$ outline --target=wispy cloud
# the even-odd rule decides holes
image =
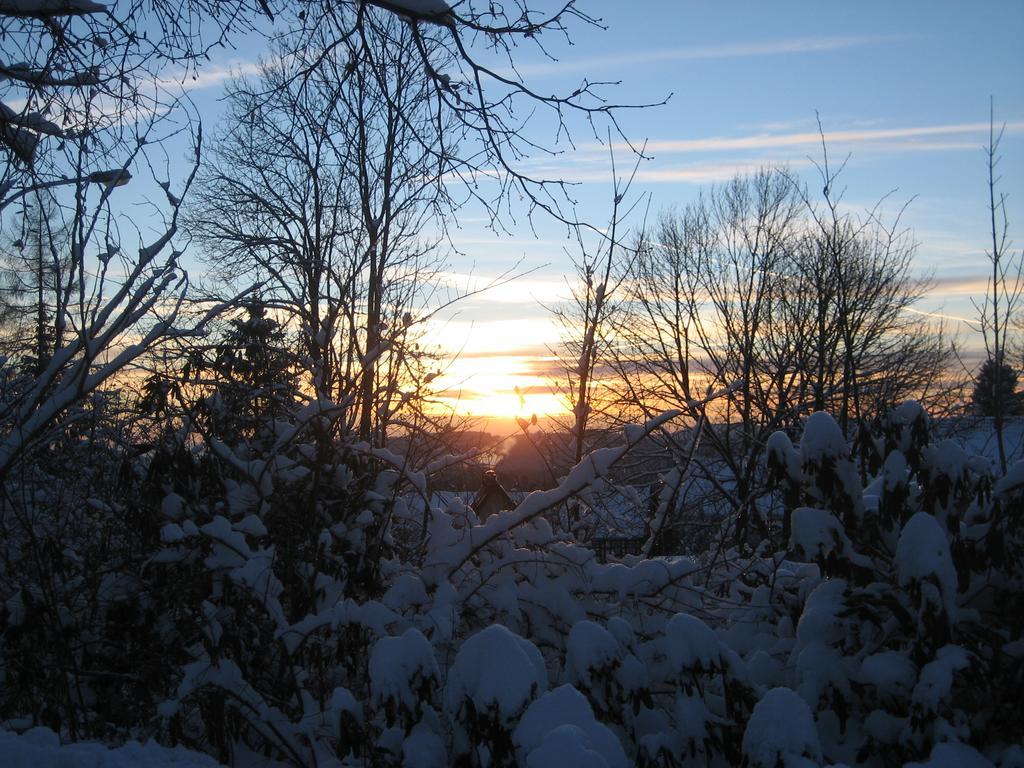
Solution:
[[[954,315],[937,311],[928,311],[907,307],[905,311],[912,314],[942,320],[948,320],[967,325],[973,328],[977,328],[977,320],[963,317],[958,315]]]
[[[985,275],[973,275],[947,276],[932,278],[932,289],[929,293],[934,297],[969,296],[982,296],[989,289],[989,278]]]
[[[616,69],[639,64],[795,54],[805,54],[847,49],[855,47],[900,42],[908,39],[907,35],[856,35],[852,36],[825,36],[801,37],[769,41],[753,41],[653,50],[638,50],[607,56],[525,64],[518,67],[516,71],[523,77],[531,77],[562,74],[581,71],[590,72],[611,69]]]
[[[478,349],[470,352],[460,352],[459,357],[463,359],[482,359],[499,358],[503,359],[514,358],[531,361],[538,360],[546,360],[550,358],[550,350],[545,346],[532,345],[509,349],[498,352]]]
[[[224,65],[211,65],[201,68],[195,74],[183,71],[177,74],[163,77],[158,82],[165,86],[177,86],[189,91],[214,87],[218,87],[232,78],[249,76],[257,74],[260,70],[260,65],[257,61],[237,60]]]
[[[566,300],[569,296],[571,285],[564,276],[531,276],[519,277],[487,288],[497,278],[452,271],[444,273],[438,276],[456,290],[464,292],[481,291],[480,297],[485,303],[516,304],[526,304],[534,307],[539,302],[552,304]],[[561,242],[537,240],[537,244],[563,245]],[[524,245],[530,242],[524,240]]]
[[[763,167],[784,166],[791,168],[810,165],[810,161],[803,158],[776,159],[763,158],[755,160],[739,160],[717,163],[706,163],[677,167],[645,169],[637,172],[636,180],[643,183],[680,183],[707,184],[727,181],[738,175],[754,172]]]
[[[645,150],[653,162],[641,164],[635,178],[640,183],[678,183],[705,184],[721,182],[764,167],[782,166],[796,169],[812,165],[811,158],[820,154],[822,136],[815,131],[795,131],[779,133],[763,131],[755,134],[731,137],[717,136],[687,139],[657,139],[646,142]],[[860,127],[826,131],[824,138],[830,149],[841,153],[855,147],[859,157],[869,153],[905,153],[971,151],[983,147],[988,138],[989,123],[973,122],[904,127],[878,128]],[[546,178],[557,178],[572,183],[608,181],[610,171],[577,161],[602,156],[608,149],[598,144],[587,144],[567,162],[559,164],[549,162],[531,171]],[[1024,134],[1024,120],[1005,122],[1005,135]],[[615,149],[628,154],[630,147],[618,143]],[[719,160],[711,159],[716,155],[732,155]]]
[[[915,143],[922,149],[976,148],[987,139],[989,124],[978,122],[913,127],[825,131],[824,139],[831,146],[857,144],[873,144],[882,149],[903,151],[915,148]],[[652,154],[741,151],[819,147],[823,138],[816,132],[805,131],[780,134],[763,133],[738,137],[716,137],[649,141],[646,146],[647,151]],[[1005,128],[1007,134],[1018,134],[1024,131],[1024,121],[1007,122]],[[948,136],[977,136],[980,143],[965,141],[950,142]],[[923,140],[946,137],[945,141],[935,144],[919,143]]]
[[[635,175],[635,182],[650,184],[672,183],[711,184],[726,181],[738,175],[753,172],[764,167],[777,167],[797,168],[811,165],[811,161],[805,157],[763,156],[755,158],[747,157],[715,162],[688,163],[674,166],[664,166],[656,161],[650,165],[642,165]],[[549,168],[547,177],[562,179],[569,183],[606,182],[610,174],[610,170],[582,170],[572,165]]]

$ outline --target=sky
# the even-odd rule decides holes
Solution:
[[[864,212],[888,194],[882,213],[891,216],[909,202],[902,222],[914,231],[917,272],[932,275],[937,286],[920,309],[967,320],[977,313],[969,302],[983,280],[988,233],[985,146],[992,97],[998,124],[1005,124],[999,189],[1007,195],[1011,234],[1024,232],[1024,109],[1024,2],[728,2],[579,0],[579,8],[600,19],[603,29],[578,25],[571,30],[572,45],[552,44],[553,62],[526,45],[516,52],[519,71],[538,92],[571,92],[583,77],[620,83],[605,90],[614,102],[635,104],[667,101],[661,106],[621,113],[621,127],[633,143],[647,142],[648,161],[641,163],[632,192],[650,196],[649,214],[694,200],[702,189],[763,165],[786,165],[813,186],[821,147],[816,120],[820,117],[832,159],[848,159],[843,175],[844,202],[852,212]],[[541,216],[528,223],[520,215],[501,236],[488,229],[478,211],[461,211],[450,263],[452,281],[485,280],[518,262],[527,276],[461,304],[432,328],[433,339],[459,355],[441,381],[464,413],[505,417],[558,410],[550,393],[551,345],[557,344],[558,332],[547,309],[566,295],[572,245],[564,226]],[[573,182],[578,216],[601,227],[610,211],[611,179],[608,149],[582,126],[576,126],[574,149],[562,143],[558,157],[531,159],[528,169]],[[262,51],[239,47],[214,62],[192,93],[207,121],[216,118],[222,73],[233,67],[249,68]],[[973,335],[968,325],[954,321],[970,346]]]

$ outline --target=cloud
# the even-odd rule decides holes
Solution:
[[[801,168],[812,165],[811,157],[820,154],[822,137],[815,131],[793,131],[786,133],[761,132],[745,136],[650,140],[644,145],[651,162],[641,164],[635,176],[637,183],[679,183],[706,184],[727,181],[739,174],[749,173],[765,167]],[[869,153],[941,152],[975,150],[984,146],[988,137],[989,123],[974,122],[894,128],[852,128],[825,132],[825,140],[831,149],[843,150],[855,144],[859,156]],[[572,163],[557,165],[549,163],[540,169],[547,178],[556,178],[571,183],[600,182],[609,180],[608,169],[581,168],[577,157],[591,158],[608,150],[597,144],[589,144],[572,157]],[[685,155],[708,157],[717,153],[734,155],[728,159],[679,162]],[[1024,134],[1024,121],[1005,122],[1005,135]],[[624,153],[632,151],[624,144],[616,144],[615,149]],[[672,156],[679,156],[675,164],[670,164]]]
[[[974,328],[977,324],[977,319],[966,318],[961,316],[943,313],[944,312],[921,310],[907,307],[904,311],[912,314],[936,319],[949,320],[965,324]]]
[[[160,78],[158,82],[165,86],[179,86],[189,91],[214,87],[218,87],[232,78],[250,76],[258,74],[260,70],[260,65],[257,61],[238,60],[222,65],[211,65],[201,68],[196,72],[190,73],[183,70],[174,75]]]
[[[745,136],[649,140],[645,150],[652,160],[641,165],[635,176],[636,182],[649,184],[672,183],[708,184],[726,181],[739,174],[750,173],[764,167],[782,166],[792,168],[806,167],[812,164],[810,157],[820,154],[822,137],[815,131],[793,131],[785,133],[761,132]],[[830,148],[842,150],[855,145],[860,156],[869,153],[941,152],[975,150],[983,147],[988,138],[989,124],[980,122],[889,128],[855,128],[827,131],[824,138]],[[608,181],[609,171],[605,169],[581,168],[574,155],[572,164],[546,165],[542,170],[545,177],[561,179],[571,183]],[[1024,134],[1024,121],[1005,122],[1005,135]],[[726,159],[679,162],[684,155],[711,157],[718,153],[734,155]],[[582,148],[581,157],[592,157],[608,149],[592,143]],[[616,144],[616,150],[627,153],[631,150],[625,144]],[[674,155],[678,158],[675,164],[669,164]]]
[[[493,396],[517,398],[519,393],[527,400],[537,396],[558,396],[562,394],[555,385],[544,383],[537,383],[520,387],[518,395],[515,390],[517,386],[515,377],[510,377],[495,389],[484,387],[474,387],[472,380],[461,386],[448,388],[432,393],[433,397],[445,399],[455,399],[459,398],[471,405],[474,400]]]
[[[988,276],[981,274],[971,275],[936,277],[931,280],[932,287],[928,294],[935,297],[956,296],[982,296],[988,290],[989,282]]]
[[[746,41],[742,42],[655,50],[637,50],[615,55],[524,64],[516,68],[516,72],[524,78],[584,71],[588,72],[611,68],[620,68],[636,64],[795,54],[807,54],[846,49],[854,47],[900,42],[908,39],[907,35],[859,35],[855,36],[825,36],[801,37],[770,41]]]
[[[520,350],[524,348],[545,349],[559,341],[559,330],[549,317],[543,314],[525,314],[521,317],[513,319],[485,320],[471,320],[457,319],[428,322],[425,343],[438,345],[444,350],[454,354],[469,354],[475,357],[485,357],[482,353],[490,353],[495,357],[506,357],[513,350]],[[511,366],[517,358],[509,358]]]
[[[704,184],[728,181],[736,176],[754,172],[764,167],[784,166],[790,168],[810,165],[810,161],[804,158],[773,159],[765,158],[756,160],[750,159],[737,160],[718,163],[706,163],[675,167],[647,169],[638,171],[636,175],[637,181],[647,183],[683,183]]]
[[[535,361],[548,359],[550,354],[547,346],[539,345],[531,345],[497,351],[483,350],[476,350],[460,353],[459,358],[464,359],[482,359],[499,358],[503,359],[514,358],[530,361],[532,365]]]
[[[805,157],[786,157],[774,155],[754,158],[750,157],[714,162],[693,163],[671,166],[662,165],[656,159],[649,165],[642,165],[635,175],[635,182],[651,184],[672,183],[707,184],[727,181],[738,175],[754,172],[765,167],[776,167],[797,168],[811,165],[811,161]],[[569,183],[603,182],[608,180],[610,171],[582,171],[570,164],[563,167],[550,169],[549,177],[561,179]]]
[[[977,148],[987,141],[989,123],[976,122],[899,128],[859,129],[825,131],[824,140],[831,146],[846,144],[870,144],[887,151],[905,151],[916,147],[920,149]],[[780,134],[762,133],[739,137],[712,137],[695,139],[655,140],[647,142],[647,152],[654,155],[783,149],[820,147],[822,137],[816,132],[803,131]],[[978,137],[978,143],[948,140],[931,144],[921,142],[921,140],[937,137],[972,136]],[[1016,134],[1024,131],[1024,121],[1006,122],[1006,134]]]
[[[487,305],[493,303],[535,306],[538,302],[546,304],[554,304],[568,299],[571,287],[564,276],[542,276],[534,275],[518,277],[487,288],[496,278],[492,276],[477,275],[452,271],[440,274],[438,278],[460,292],[483,291],[475,298]],[[536,240],[531,244],[536,246],[565,244],[555,241]],[[459,240],[460,246],[473,241]],[[480,240],[481,245],[488,242]],[[523,241],[525,246],[530,241]]]

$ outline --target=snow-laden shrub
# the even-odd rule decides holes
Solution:
[[[369,469],[346,441],[327,448],[322,433],[331,429],[337,410],[325,402],[295,412],[292,423],[275,420],[254,439],[229,446],[211,437],[203,460],[218,466],[217,483],[177,487],[159,503],[166,520],[161,530],[161,547],[151,556],[147,568],[166,585],[160,596],[175,624],[169,642],[184,651],[177,659],[177,681],[158,710],[169,737],[205,746],[226,762],[239,750],[268,751],[297,766],[317,762],[316,754],[362,757],[384,729],[395,726],[404,738],[423,719],[441,680],[422,653],[420,667],[410,666],[405,680],[379,678],[373,689],[367,662],[373,648],[385,656],[398,615],[375,599],[385,591],[381,575],[388,538],[382,524],[395,474]],[[393,640],[407,650],[417,644],[412,634]],[[402,739],[398,739],[395,761],[400,761]],[[426,696],[422,706],[412,700],[418,694]],[[411,685],[415,694],[400,690]]]
[[[0,512],[0,721],[46,726],[75,738],[114,738],[152,716],[169,679],[163,642],[169,625],[139,564],[158,541],[159,522],[150,507],[133,494],[133,474],[122,447],[125,437],[116,398],[96,396],[87,406],[73,408],[61,437],[32,454],[3,491]]]
[[[894,764],[927,758],[935,745],[953,741],[994,752],[1011,737],[1008,702],[1014,695],[1009,681],[1021,675],[1021,654],[1011,649],[1020,634],[1021,539],[1019,533],[1024,505],[1007,504],[988,462],[968,455],[952,441],[929,444],[927,416],[916,404],[905,404],[881,421],[875,474],[862,489],[835,426],[826,414],[813,414],[797,450],[782,432],[771,439],[771,470],[779,480],[791,517],[789,556],[817,564],[823,577],[801,601],[794,643],[786,653],[781,630],[773,652],[765,642],[761,651],[785,665],[769,681],[795,690],[813,715],[824,760],[872,764]],[[1019,553],[1016,563],[1000,557],[1010,549]]]
[[[152,733],[239,766],[255,753],[285,765],[449,766],[552,765],[866,765],[937,764],[961,755],[1013,765],[1024,638],[1024,463],[998,479],[986,462],[929,443],[924,413],[909,405],[880,425],[872,467],[858,467],[824,414],[810,418],[811,437],[772,436],[768,452],[790,522],[785,550],[766,540],[754,551],[718,546],[706,557],[629,557],[606,563],[548,523],[548,511],[601,482],[628,445],[587,457],[554,489],[529,495],[517,508],[480,521],[458,498],[441,507],[407,501],[427,483],[402,457],[346,439],[322,440],[334,407],[323,403],[261,428],[252,440],[168,445],[135,463],[126,488],[69,508],[58,503],[84,491],[39,481],[30,520],[45,534],[42,548],[23,536],[11,538],[2,567],[0,715],[17,730],[47,721],[67,739],[88,735],[123,741]],[[83,673],[76,677],[57,663],[70,657]],[[75,545],[58,535],[70,521]]]
[[[611,633],[599,624],[590,620],[583,620],[575,624],[570,631],[566,643],[566,678],[578,689],[586,692],[587,696],[599,712],[610,715],[621,712],[625,704],[626,688],[618,673],[628,652]]]
[[[5,768],[77,768],[81,766],[91,768],[218,768],[217,762],[208,755],[186,749],[180,746],[166,747],[152,741],[141,742],[133,740],[114,748],[95,742],[85,742],[62,744],[59,734],[40,725],[19,735],[0,729],[0,750]]]
[[[685,686],[687,680],[695,680],[698,675],[706,673],[716,674],[722,672],[726,667],[722,645],[712,630],[699,618],[686,614],[677,614],[670,619],[666,625],[664,646],[673,675],[679,678]]]
[[[768,691],[755,706],[746,727],[743,738],[744,765],[755,768],[810,768],[821,764],[822,754],[816,726],[811,711],[804,700],[788,688],[778,687]]]
[[[547,688],[547,673],[544,661],[536,646],[499,624],[494,624],[475,634],[462,644],[449,671],[445,694],[446,706],[457,726],[454,748],[456,755],[467,760],[470,765],[507,764],[512,761],[514,752],[512,735],[516,724],[528,705]]]
[[[954,620],[957,604],[958,579],[950,550],[950,543],[938,520],[927,512],[922,511],[916,513],[904,526],[899,537],[895,557],[898,584],[909,591],[911,599],[919,599],[919,622],[927,629],[932,622],[930,617],[934,615]]]
[[[388,726],[393,726],[397,721],[408,731],[419,721],[425,709],[436,703],[436,694],[440,687],[441,679],[432,646],[419,630],[411,627],[399,636],[383,636],[374,646],[369,658],[369,675],[371,687],[371,700],[374,706],[383,708]]]
[[[415,628],[409,628],[400,635],[383,637],[374,645],[369,662],[369,675],[371,687],[370,705],[384,722],[377,724],[381,733],[377,746],[388,750],[396,760],[400,755],[405,765],[442,765],[448,761],[439,712],[441,678],[433,647],[423,634]]]
[[[611,768],[627,768],[629,762],[617,737],[608,727],[596,720],[588,700],[570,684],[566,684],[544,694],[530,705],[524,713],[513,735],[519,763],[531,766],[558,768],[564,765],[596,765]]]

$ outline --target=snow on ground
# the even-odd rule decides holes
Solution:
[[[928,760],[922,763],[908,763],[904,768],[992,768],[993,763],[972,748],[966,745],[958,743],[942,743],[935,745]]]
[[[998,458],[998,449],[994,427],[991,419],[979,417],[965,417],[961,419],[938,420],[933,423],[932,429],[936,443],[939,438],[948,436],[954,438],[968,455],[981,455],[993,460]],[[1009,417],[1004,426],[1004,446],[1009,464],[1024,458],[1024,417]]]
[[[107,768],[216,768],[219,764],[210,756],[188,750],[182,747],[165,747],[153,742],[129,742],[121,747],[111,748],[96,742],[80,742],[62,745],[56,733],[45,727],[36,727],[20,735],[10,731],[0,730],[0,763],[5,768]]]

